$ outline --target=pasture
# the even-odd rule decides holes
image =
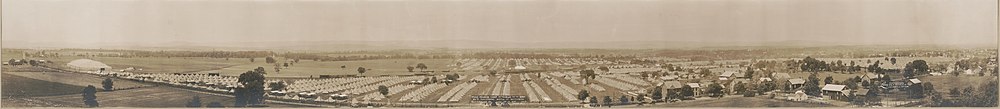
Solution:
[[[5,71],[2,75],[2,92],[5,98],[8,97],[29,97],[48,96],[55,95],[78,94],[83,90],[85,86],[70,85],[62,83],[36,79],[10,74]],[[3,101],[7,101],[6,99]],[[7,104],[6,102],[3,104]]]
[[[224,96],[213,94],[199,93],[182,89],[163,87],[152,87],[150,88],[143,88],[131,90],[126,90],[107,92],[97,92],[97,101],[100,103],[101,107],[150,107],[155,108],[178,107],[183,107],[191,100],[193,96],[199,96],[203,106],[211,102],[219,102],[226,106],[233,106],[235,98]],[[75,94],[69,95],[39,97],[37,98],[75,106],[83,106],[82,96]],[[299,107],[297,106],[285,105],[276,103],[271,103],[267,106],[274,107]]]
[[[941,75],[939,76],[929,76],[919,77],[920,80],[926,82],[933,84],[936,92],[943,93],[948,93],[951,88],[957,88],[961,90],[968,87],[978,88],[981,84],[986,83],[991,81],[989,80],[997,80],[997,78],[992,76],[978,76],[962,75],[958,76],[948,75]]]
[[[142,71],[132,71],[138,73],[185,73],[208,70],[213,70],[243,64],[250,64],[249,59],[245,58],[231,58],[227,60],[224,58],[195,58],[177,57],[169,58],[147,57],[133,58],[111,57],[88,57],[66,56],[65,57],[51,58],[45,58],[47,59],[51,59],[54,63],[56,67],[65,67],[65,63],[78,59],[86,58],[102,62],[112,67],[112,70],[119,70],[131,67],[138,69],[142,69]],[[263,59],[259,59],[262,60],[257,62],[263,63]]]
[[[102,90],[101,86],[104,79],[103,77],[82,74],[63,72],[2,72],[5,74],[13,75],[22,77],[32,79],[57,83],[70,85],[82,87],[86,87],[88,85],[92,85],[96,87],[100,90]],[[117,89],[121,88],[138,87],[151,86],[135,82],[114,78],[113,78],[114,83],[113,87]],[[78,89],[73,91],[82,91],[82,88]]]
[[[688,101],[684,101],[669,103],[660,103],[650,106],[644,106],[647,107],[833,107],[833,105],[825,104],[808,103],[800,102],[786,101],[782,100],[770,99],[758,97],[737,97],[733,97],[713,98],[703,99]]]
[[[450,72],[446,73],[441,71],[447,70],[451,70],[454,68],[447,65],[454,64],[454,60],[448,59],[390,59],[372,60],[350,61],[321,61],[301,60],[297,63],[288,63],[290,64],[287,68],[283,68],[280,72],[275,72],[275,65],[266,63],[265,64],[264,59],[259,59],[255,62],[230,67],[222,68],[220,72],[224,75],[238,75],[245,72],[262,66],[268,73],[266,76],[278,77],[303,77],[323,75],[358,75],[357,67],[363,67],[371,70],[366,71],[363,75],[373,76],[376,75],[406,75],[413,74],[420,71],[420,69],[414,69],[414,72],[407,72],[407,66],[415,66],[419,63],[423,63],[429,68],[424,71],[436,71],[435,74],[440,74],[463,73],[461,72]],[[285,61],[279,60],[279,64]],[[344,65],[344,69],[340,67]],[[240,59],[245,61],[247,59]]]

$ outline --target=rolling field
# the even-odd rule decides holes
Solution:
[[[205,105],[211,102],[219,102],[226,106],[233,106],[234,100],[232,97],[223,96],[211,94],[198,93],[181,89],[162,87],[152,87],[150,88],[144,88],[131,90],[127,90],[107,92],[101,92],[97,93],[97,99],[101,106],[102,107],[153,107],[157,108],[176,107],[183,107],[194,96],[199,96],[203,105]],[[83,106],[82,96],[75,94],[70,95],[53,96],[41,97],[37,98],[75,106]],[[268,106],[275,107],[296,107],[294,106],[272,103]]]
[[[88,59],[90,59],[108,64],[110,66],[115,70],[124,69],[130,67],[134,67],[138,69],[144,69],[141,71],[133,71],[139,73],[183,73],[219,69],[237,65],[250,63],[248,59],[242,58],[231,58],[229,61],[224,58],[183,58],[179,57],[169,58],[130,58],[108,57],[86,57]],[[52,58],[56,67],[65,67],[65,63],[78,59],[83,59],[84,57],[66,56],[67,57]]]
[[[291,77],[303,77],[323,75],[354,75],[358,74],[357,67],[363,67],[369,69],[364,75],[401,75],[414,74],[406,70],[407,66],[415,66],[419,63],[425,63],[428,67],[427,71],[438,71],[435,73],[443,74],[460,73],[458,72],[453,72],[445,73],[440,71],[445,70],[450,70],[453,68],[448,66],[448,64],[453,64],[454,60],[448,59],[385,59],[381,60],[344,61],[326,61],[326,62],[302,60],[298,63],[291,64],[288,68],[281,69],[281,72],[274,72],[274,64],[268,64],[260,61],[249,64],[244,64],[220,69],[223,75],[238,75],[247,71],[263,66],[268,73],[266,76]],[[414,72],[420,71],[419,69],[415,69]],[[341,68],[341,66],[345,66],[345,68]]]
[[[820,83],[823,84],[824,79],[829,76],[832,76],[834,81],[843,81],[849,79],[847,78],[851,78],[861,76],[864,74],[856,71],[854,74],[843,73],[829,72],[818,72],[817,74],[816,72],[816,77],[820,79]],[[788,73],[792,78],[796,78],[807,79],[810,74],[813,74],[810,72],[798,72],[794,73]]]
[[[932,83],[936,92],[943,93],[948,93],[951,88],[957,88],[961,90],[968,87],[978,88],[982,84],[988,82],[991,80],[997,80],[997,77],[987,76],[974,76],[962,75],[958,76],[946,75],[939,76],[927,76],[918,78],[922,81]]]
[[[55,95],[78,94],[86,87],[82,86],[72,85],[67,84],[36,79],[10,74],[3,72],[2,75],[2,92],[4,97],[29,97],[48,96]],[[7,104],[6,102],[3,104]]]
[[[643,106],[646,107],[830,107],[834,105],[807,103],[804,103],[787,101],[754,97],[726,97],[722,98],[711,98],[703,100],[685,101],[670,103],[666,103],[658,104],[650,106]]]
[[[101,86],[104,79],[101,77],[90,75],[72,73],[56,72],[2,72],[6,75],[8,74],[22,77],[27,78],[50,82],[58,83],[75,86],[84,87],[88,85],[92,85],[96,87],[100,90],[102,90]],[[149,86],[151,85],[147,85],[120,79],[113,79],[115,85],[113,85],[116,89],[121,88],[136,87]],[[82,91],[82,88],[78,90]]]

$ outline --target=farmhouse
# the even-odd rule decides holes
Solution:
[[[682,82],[676,81],[668,81],[661,83],[661,85],[660,86],[668,91],[676,90],[682,88],[684,84],[680,83]]]
[[[723,72],[723,73],[719,75],[719,80],[724,80],[735,79],[733,78],[732,78],[734,74],[738,73],[737,72],[731,71],[727,71]]]
[[[795,89],[801,87],[803,84],[804,86],[805,81],[804,79],[796,78],[794,79],[790,79],[787,81],[791,84],[789,84],[791,88]]]
[[[822,95],[823,95],[832,99],[836,99],[841,100],[846,99],[847,96],[845,96],[845,90],[846,86],[845,85],[827,84],[823,86],[822,91]]]
[[[739,90],[735,89],[736,85],[741,83],[745,85],[749,83],[751,81],[748,79],[734,79],[734,80],[730,82],[729,86],[734,86],[730,88],[727,88],[730,90],[727,92],[731,92],[731,94],[735,94],[739,91],[743,91],[741,90]],[[746,88],[750,88],[752,87],[746,86],[743,87]]]
[[[694,95],[696,97],[701,95],[701,84],[697,83],[687,83],[687,85],[693,89]]]

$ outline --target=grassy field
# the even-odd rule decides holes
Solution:
[[[829,76],[832,76],[834,81],[843,81],[849,79],[847,78],[851,78],[861,76],[863,75],[863,73],[857,72],[853,74],[846,73],[826,72],[818,72],[817,74],[816,72],[816,77],[820,79],[820,83],[823,84],[824,79]],[[810,72],[798,72],[794,73],[788,73],[792,78],[796,78],[807,79],[810,74],[813,74]]]
[[[984,83],[990,82],[990,80],[997,80],[997,77],[987,76],[974,76],[962,75],[958,76],[946,75],[939,76],[930,76],[920,77],[919,79],[925,82],[929,82],[934,85],[935,91],[938,91],[940,93],[947,93],[952,88],[957,88],[961,90],[968,87],[973,87],[978,89],[979,86]]]
[[[248,59],[237,59],[233,58],[229,60],[222,58],[180,58],[176,57],[172,58],[130,58],[108,57],[86,57],[66,56],[68,57],[50,58],[58,66],[65,66],[65,64],[73,60],[86,58],[102,62],[111,66],[115,70],[124,69],[130,67],[134,67],[138,69],[144,69],[141,71],[134,71],[140,73],[183,73],[218,69],[243,64],[248,64],[250,63]]]
[[[76,94],[81,92],[85,88],[82,86],[71,85],[67,84],[36,79],[15,75],[10,74],[6,73],[2,73],[2,88],[3,86],[2,92],[4,97],[29,97],[46,96],[57,95]],[[7,104],[6,102],[3,104]]]
[[[89,75],[71,73],[59,72],[2,72],[5,74],[13,75],[27,78],[45,81],[58,83],[76,86],[82,87],[86,87],[88,85],[92,85],[101,90],[102,83],[104,79],[100,77]],[[117,79],[113,79],[115,88],[139,87],[142,86],[150,86],[142,84],[125,80]]]
[[[318,61],[312,61],[302,60],[298,63],[291,64],[288,68],[281,69],[281,71],[276,73],[274,71],[274,64],[268,64],[261,61],[249,64],[244,64],[232,67],[222,68],[221,71],[224,75],[238,75],[249,70],[259,67],[264,67],[268,73],[267,76],[292,76],[343,75],[353,75],[358,74],[357,68],[360,67],[371,69],[362,75],[399,75],[414,74],[406,70],[407,66],[415,66],[419,63],[425,63],[428,67],[427,71],[436,71],[443,74],[442,70],[450,70],[453,68],[446,65],[453,64],[454,60],[448,59],[384,59],[382,60],[343,61],[328,61],[324,62]],[[420,71],[419,69],[415,69],[415,71]],[[345,68],[341,68],[341,66],[345,66]]]
[[[101,92],[97,93],[97,99],[101,106],[102,107],[152,107],[156,108],[177,107],[181,107],[185,106],[187,102],[191,100],[193,96],[199,96],[203,105],[205,105],[211,102],[219,102],[226,106],[233,106],[234,98],[230,97],[208,94],[194,92],[180,89],[163,87],[152,87],[150,88],[144,88],[131,90],[127,90],[107,92]],[[80,102],[82,96],[73,94],[75,95],[50,96],[44,97],[39,97],[39,99],[43,99],[75,106],[83,106],[83,102]],[[272,107],[296,107],[292,106],[272,103],[273,104],[267,104]]]

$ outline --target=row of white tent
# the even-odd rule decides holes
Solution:
[[[557,80],[553,78],[549,79],[543,79],[543,80],[546,84],[547,85],[551,86],[554,90],[565,98],[570,101],[575,101],[577,100],[575,94],[576,96],[579,92],[576,91],[576,89],[572,89],[572,88],[566,85],[564,85],[560,82]],[[542,76],[545,77],[550,75],[546,74]]]
[[[438,99],[436,101],[440,103],[447,102],[457,102],[470,90],[476,86],[477,86],[477,83],[473,82],[467,82],[462,84],[461,84],[453,88],[447,92],[442,96]]]
[[[429,84],[423,87],[417,89],[403,96],[398,100],[401,101],[417,102],[428,96],[432,93],[437,91],[438,90],[448,85],[441,83],[435,83],[433,84]]]
[[[510,75],[501,75],[503,76],[498,76],[497,79],[501,81],[499,81],[494,84],[493,89],[490,94],[495,95],[510,95],[510,88],[509,83]]]
[[[527,94],[530,102],[538,102],[542,101],[547,102],[551,102],[552,100],[547,93],[545,93],[543,89],[533,82],[530,81],[522,83],[523,88],[524,86],[525,91]]]
[[[595,81],[612,87],[623,91],[630,91],[639,90],[640,88],[631,84],[626,83],[614,80],[610,78],[604,77],[598,77],[594,79]]]

